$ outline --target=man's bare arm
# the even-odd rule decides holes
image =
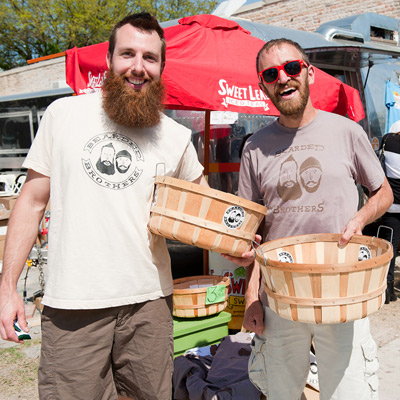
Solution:
[[[386,178],[380,188],[371,194],[366,204],[353,216],[344,229],[342,233],[342,236],[339,242],[340,245],[345,245],[351,238],[355,234],[361,235],[363,230],[366,225],[374,221],[385,213],[393,202],[393,195],[392,190]]]
[[[17,319],[22,329],[27,330],[23,301],[17,292],[17,283],[28,256],[37,238],[39,225],[42,218],[49,199],[50,191],[50,178],[29,169],[27,177],[20,194],[12,211],[7,230],[2,275],[0,285],[0,331],[1,337],[5,340],[18,341],[14,332],[13,325],[13,321]]]
[[[259,291],[261,279],[261,270],[259,265],[257,261],[254,261],[254,263],[246,268],[246,280],[245,307],[245,311],[243,323],[243,327],[248,330],[254,332],[258,334],[262,334],[264,330],[264,322],[263,307],[259,299]]]

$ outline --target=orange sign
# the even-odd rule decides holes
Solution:
[[[378,150],[379,148],[379,139],[377,137],[373,137],[371,140],[371,144],[374,151]]]

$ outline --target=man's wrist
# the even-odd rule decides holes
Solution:
[[[256,294],[251,294],[247,295],[246,293],[245,298],[246,303],[252,303],[256,301],[260,301],[258,294],[259,293],[254,293]]]

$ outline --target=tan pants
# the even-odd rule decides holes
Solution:
[[[379,365],[377,358],[377,347],[370,334],[369,318],[341,324],[308,324],[287,320],[280,317],[266,306],[264,310],[264,335],[260,336],[255,335],[249,362],[249,375],[254,385],[265,394],[268,400],[299,400],[303,391],[309,371],[311,342],[314,338],[320,393],[320,400],[378,400],[378,380],[376,373]]]
[[[172,391],[173,345],[172,296],[134,305],[95,310],[63,310],[45,307],[42,316],[42,343],[39,373],[39,391],[40,399],[47,400],[117,400],[117,395],[143,400],[170,400]]]

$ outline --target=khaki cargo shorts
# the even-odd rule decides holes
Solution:
[[[266,306],[264,312],[264,335],[255,335],[252,344],[252,351],[249,361],[249,376],[254,385],[267,396],[267,400],[296,400],[300,398],[307,380],[310,366],[310,349],[313,338],[314,340],[321,400],[378,400],[378,378],[376,374],[379,366],[377,355],[377,347],[370,333],[369,319],[365,318],[357,321],[338,324],[309,324],[287,320],[279,316]]]
[[[126,306],[92,310],[63,310],[45,307],[42,316],[42,338],[41,357],[39,369],[39,395],[42,400],[114,400],[119,395],[139,400],[170,400],[172,391],[173,349],[172,295],[158,300]]]

